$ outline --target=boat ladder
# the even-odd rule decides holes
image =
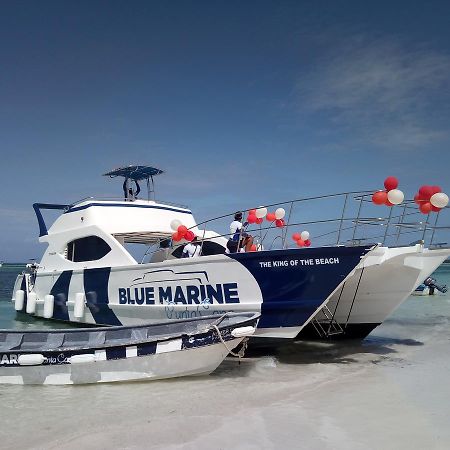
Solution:
[[[334,314],[325,304],[320,311],[311,321],[312,325],[318,334],[320,338],[326,338],[344,333],[344,329],[342,327],[334,318]],[[320,319],[318,317],[319,315]]]

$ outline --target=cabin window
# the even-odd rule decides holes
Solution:
[[[206,241],[206,239],[203,243],[202,251],[201,256],[207,256],[211,255],[224,254],[225,252],[225,248],[221,245],[215,242],[211,241]],[[181,258],[184,247],[185,246],[179,246],[172,252],[172,256],[176,257],[177,258]]]
[[[74,262],[79,262],[99,260],[111,251],[111,247],[102,239],[96,236],[90,236],[78,239],[77,239],[68,243],[67,248],[67,259]]]

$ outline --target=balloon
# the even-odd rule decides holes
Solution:
[[[184,238],[188,241],[192,241],[194,239],[195,235],[193,231],[189,230],[185,233]]]
[[[250,248],[250,252],[256,252],[257,250],[257,246],[254,244],[252,244]]]
[[[386,200],[384,204],[389,207],[395,206],[394,205],[394,204],[390,202],[388,198],[386,198]]]
[[[393,205],[397,205],[403,202],[404,198],[404,195],[402,191],[397,189],[393,189],[389,191],[387,195],[389,202],[393,204]]]
[[[305,247],[309,247],[311,244],[310,240],[305,240],[304,243]]]
[[[256,222],[257,224],[261,224],[263,222],[263,218],[257,218]]]
[[[170,222],[170,226],[173,231],[177,231],[178,227],[183,224],[181,222],[181,221],[177,219],[174,219]]]
[[[299,239],[298,241],[297,239],[297,244],[299,247],[303,247],[305,246],[305,242],[301,239]]]
[[[387,193],[384,191],[377,191],[379,192],[375,192],[372,197],[372,202],[377,205],[384,205],[387,198]]]
[[[438,212],[442,209],[437,207],[436,207],[432,205],[431,207],[431,211],[436,212]]]
[[[256,215],[256,209],[252,209],[248,211],[248,215],[250,216],[251,215]]]
[[[266,218],[267,221],[272,222],[276,220],[275,214],[273,213],[267,213]]]
[[[429,214],[431,212],[432,208],[432,207],[431,203],[427,202],[423,202],[419,207],[420,211],[424,214]]]
[[[267,213],[267,208],[263,207],[258,207],[260,208],[256,209],[256,213],[255,214],[257,218],[263,218]]]
[[[442,190],[440,186],[431,186],[433,193],[432,195],[436,194],[434,193],[438,193],[442,192]]]
[[[250,214],[247,219],[247,221],[251,224],[252,224],[256,223],[258,219],[257,219],[256,215],[252,214]]]
[[[434,206],[438,208],[444,208],[448,205],[449,201],[449,197],[444,193],[440,192],[432,195],[430,199],[430,203]]]
[[[283,219],[276,219],[275,223],[276,227],[280,228],[284,227],[285,223]]]
[[[424,185],[422,186],[421,186],[419,190],[419,194],[421,197],[423,199],[428,201],[433,194],[433,190],[432,186]]]
[[[177,242],[181,240],[183,238],[178,234],[180,233],[176,232],[174,233],[173,233],[172,237],[173,241]]]
[[[277,208],[275,212],[275,215],[276,219],[282,219],[284,218],[286,213],[284,209],[282,208]]]
[[[295,241],[299,241],[297,240],[301,239],[301,235],[299,233],[295,233],[292,235],[292,239]]]
[[[419,205],[423,202],[422,201],[421,197],[419,193],[417,193],[414,197],[414,202]]]
[[[309,239],[310,235],[310,233],[308,231],[304,231],[300,233],[302,234],[300,235],[302,240],[305,241]]]
[[[397,178],[392,176],[390,176],[386,178],[384,182],[384,186],[388,192],[389,191],[397,188],[399,183]]]
[[[188,231],[186,226],[182,225],[180,225],[177,230],[177,231],[181,237],[182,238],[184,237],[187,231]]]

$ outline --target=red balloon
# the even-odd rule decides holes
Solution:
[[[295,241],[297,241],[301,239],[301,235],[299,233],[295,233],[292,235],[292,239]]]
[[[419,205],[423,202],[423,201],[419,193],[417,193],[414,197],[414,202]]]
[[[250,215],[248,216],[247,221],[251,224],[253,224],[257,222],[257,218],[256,215],[252,214],[248,214]]]
[[[301,238],[297,240],[297,245],[300,247],[304,247],[305,245],[305,240],[304,242]]]
[[[272,222],[276,220],[275,214],[273,213],[267,213],[266,218],[267,221]]]
[[[308,239],[309,240],[305,240],[304,243],[305,247],[309,247],[311,245],[311,241]]]
[[[419,207],[420,211],[424,214],[428,214],[432,211],[432,207],[431,203],[427,202],[423,202]]]
[[[256,222],[257,224],[261,224],[263,222],[263,218],[257,218]]]
[[[377,191],[379,192],[375,192],[372,197],[372,202],[377,205],[384,205],[387,199],[387,193],[384,191]]]
[[[391,207],[395,205],[391,203],[388,198],[386,198],[385,205],[389,207]]]
[[[433,192],[432,195],[435,195],[433,194],[438,193],[442,192],[442,190],[440,186],[431,186],[432,192]]]
[[[389,191],[397,188],[399,183],[397,178],[393,176],[390,176],[386,178],[384,182],[384,185],[387,191]]]
[[[173,233],[172,237],[173,241],[177,242],[181,240],[182,237],[180,236],[178,232],[174,232],[176,233]]]
[[[284,227],[285,223],[283,219],[276,219],[275,223],[276,227],[280,228]]]
[[[182,225],[180,225],[177,229],[177,231],[181,237],[182,238],[184,237],[187,231],[188,231],[186,226]]]
[[[194,239],[195,235],[193,231],[189,230],[185,233],[184,237],[186,240],[191,241]]]
[[[429,200],[433,194],[433,190],[432,186],[424,185],[420,187],[419,192],[420,197],[424,200]]]
[[[257,250],[257,246],[254,244],[252,244],[249,251],[252,252],[256,252]]]
[[[436,207],[433,205],[431,205],[431,211],[435,212],[439,212],[441,209],[442,208]]]
[[[251,215],[256,215],[256,209],[252,209],[248,211],[248,215],[250,216]]]

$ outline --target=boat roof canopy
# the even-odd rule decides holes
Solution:
[[[113,170],[102,175],[111,177],[111,178],[119,176],[137,181],[144,180],[157,175],[164,173],[162,170],[150,166],[138,165],[128,165],[130,166],[121,167]]]

